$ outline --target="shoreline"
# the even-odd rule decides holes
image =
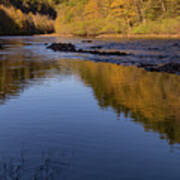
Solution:
[[[65,34],[51,33],[49,34],[39,34],[23,35],[0,35],[0,38],[10,36],[8,37],[17,36],[32,36],[37,37],[35,36],[42,37],[56,37],[73,38],[91,39],[111,39],[109,38],[116,39],[114,38],[121,39],[129,38],[132,39],[180,39],[180,34],[104,34],[96,35],[84,36],[80,36],[72,34]]]
[[[180,39],[180,34],[104,34],[96,36],[96,38],[165,38]]]
[[[144,38],[148,39],[149,38],[154,38],[161,39],[165,38],[174,39],[180,39],[180,34],[106,34],[87,36],[81,36],[70,34],[62,34],[54,33],[50,34],[37,34],[32,36],[37,36],[54,37],[69,37],[73,38],[77,37],[86,39],[90,38],[89,39],[93,38],[91,39],[95,39],[108,38],[106,39],[113,38],[130,38],[134,39],[138,38],[139,39]]]

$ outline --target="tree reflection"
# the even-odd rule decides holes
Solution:
[[[17,96],[24,88],[29,86],[30,85],[32,81],[42,81],[42,77],[43,78],[50,76],[52,72],[49,70],[54,69],[55,66],[52,63],[39,61],[33,60],[35,61],[25,61],[24,62],[23,57],[19,56],[18,58],[16,55],[16,59],[12,59],[0,61],[0,102],[2,103],[11,96]]]
[[[96,63],[88,61],[63,60],[55,61],[40,61],[36,60],[30,61],[24,61],[21,56],[14,60],[12,59],[0,61],[0,96],[1,102],[3,102],[10,97],[16,95],[16,96],[25,88],[31,85],[33,81],[38,81],[42,82],[42,80],[53,75],[66,74],[72,73],[81,78],[85,85],[91,87],[98,102],[100,107],[105,108],[111,107],[119,116],[122,112],[127,116],[131,116],[135,122],[142,123],[146,131],[152,130],[159,133],[161,137],[167,139],[170,144],[180,143],[180,76],[170,74],[146,72],[145,70],[134,67],[126,67],[105,63]]]
[[[112,107],[118,115],[122,112],[127,116],[131,116],[135,121],[143,124],[146,131],[152,130],[160,133],[162,138],[166,138],[170,144],[176,143],[180,143],[180,76],[164,73],[158,73],[146,72],[145,70],[134,67],[125,67],[112,64],[102,63],[84,62],[82,61],[78,63],[73,63],[72,66],[81,77],[86,85],[92,87],[94,91],[94,95],[98,101],[99,105],[103,108]]]

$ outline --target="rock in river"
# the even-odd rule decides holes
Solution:
[[[46,48],[48,48],[54,50],[54,51],[69,52],[77,53],[88,54],[100,55],[107,56],[123,56],[130,55],[129,53],[118,51],[113,51],[109,50],[111,51],[105,50],[107,51],[97,50],[89,50],[77,49],[74,44],[68,43],[52,43],[51,45]]]
[[[171,62],[169,63],[157,65],[142,64],[138,67],[142,67],[148,71],[164,72],[171,73],[178,73],[179,75],[180,71],[180,63],[175,63]]]
[[[82,40],[82,43],[92,43],[94,41],[90,40]]]
[[[94,49],[102,49],[102,46],[92,46],[89,48]]]
[[[52,43],[51,45],[47,47],[47,48],[51,49],[55,51],[70,52],[76,52],[76,49],[74,45],[70,43]]]
[[[0,49],[3,49],[3,47],[0,43]]]

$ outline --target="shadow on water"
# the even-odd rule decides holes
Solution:
[[[113,64],[101,63],[96,63],[88,61],[70,60],[48,61],[44,61],[32,60],[24,61],[22,56],[15,59],[17,60],[12,59],[0,61],[0,102],[5,103],[10,98],[20,95],[22,91],[31,86],[36,82],[41,83],[47,78],[50,78],[56,75],[61,76],[68,74],[72,74],[79,77],[83,81],[85,85],[93,89],[94,95],[98,102],[99,106],[104,109],[111,107],[116,112],[118,116],[123,112],[127,117],[131,116],[134,122],[141,123],[146,131],[152,130],[160,134],[160,138],[165,139],[170,143],[168,144],[180,143],[180,76],[164,73],[158,73],[146,72],[145,70],[134,67],[124,67]]]
[[[62,175],[62,171],[70,167],[70,161],[64,160],[64,157],[59,158],[59,156],[55,156],[51,154],[47,153],[46,154],[42,153],[41,155],[41,159],[37,162],[37,161],[34,163],[27,159],[23,152],[21,153],[20,153],[18,157],[9,159],[7,160],[1,160],[0,167],[0,178],[4,180],[10,180],[8,179],[15,180],[21,180],[25,179],[38,180],[52,180],[59,179]]]

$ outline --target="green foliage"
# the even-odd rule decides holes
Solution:
[[[146,23],[142,24],[141,24],[137,26],[132,29],[131,33],[136,34],[177,34],[175,33],[179,32],[180,28],[180,18],[176,17],[178,18],[172,19],[174,18],[168,18],[156,21],[147,21]]]
[[[38,14],[55,20],[55,29],[57,33],[68,33],[78,35],[96,35],[104,33],[117,33],[128,34],[132,33],[145,34],[170,34],[179,33],[180,26],[179,22],[180,2],[179,0],[0,0],[0,4],[2,4],[8,8],[12,6],[16,9],[21,10],[26,18],[30,14],[34,15]],[[30,24],[33,25],[32,20],[30,20],[30,23],[25,23],[27,28]],[[19,18],[10,17],[16,21],[18,21]],[[38,22],[40,24],[44,24],[40,29],[44,28],[45,23]],[[37,24],[37,21],[41,19],[38,17],[35,24]],[[0,31],[2,35],[2,26]],[[44,32],[50,32],[45,30]],[[31,29],[28,31],[32,31]],[[22,30],[22,24],[21,27]]]
[[[59,13],[59,17],[56,21],[57,33],[61,33],[63,32],[84,35],[95,35],[103,33],[123,33],[154,34],[171,34],[178,33],[180,26],[178,17],[178,13],[180,10],[180,0],[144,0],[146,1],[138,0],[80,0],[67,0],[62,2],[61,2],[58,8]]]

